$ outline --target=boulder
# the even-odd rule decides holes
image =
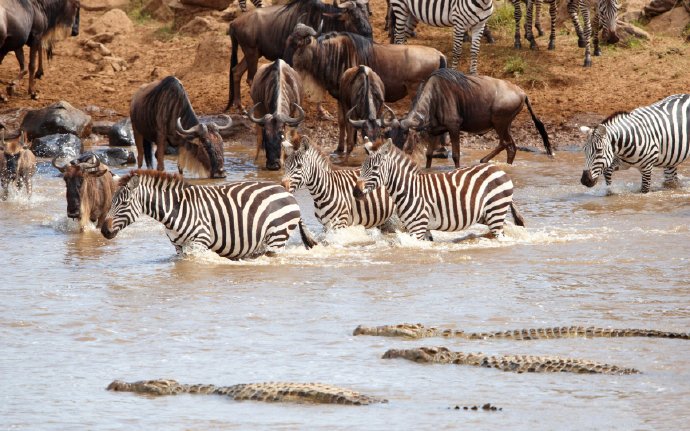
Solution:
[[[135,145],[135,143],[133,135],[133,131],[130,118],[126,118],[115,123],[108,132],[109,146],[131,146]]]
[[[209,18],[203,17],[196,17],[190,21],[180,28],[179,33],[185,33],[191,35],[199,35],[213,30],[214,26]]]
[[[94,121],[92,124],[92,133],[102,135],[108,135],[111,129],[115,123],[111,121]]]
[[[650,32],[654,34],[677,37],[682,35],[684,30],[690,22],[690,14],[682,7],[676,7],[667,12],[663,13],[659,16],[653,19],[647,24],[646,29]],[[645,10],[645,14],[648,14],[647,10]]]
[[[112,148],[102,149],[95,151],[95,154],[101,162],[109,166],[118,166],[136,163],[136,158],[134,152],[125,148],[120,147],[118,148]]]
[[[190,73],[199,73],[203,74],[216,73],[227,73],[227,60],[230,56],[231,45],[229,37],[219,34],[208,34],[198,43],[193,64],[188,68],[175,73],[181,78]]]
[[[103,44],[110,43],[114,40],[115,36],[113,33],[105,32],[97,34],[90,39],[94,41]]]
[[[150,0],[142,7],[141,12],[147,14],[153,18],[160,21],[167,22],[173,19],[174,15],[171,9],[168,5],[164,0]]]
[[[39,157],[43,157],[52,158],[56,157],[73,159],[80,155],[83,150],[83,145],[81,140],[75,135],[68,133],[62,133],[58,134],[53,134],[33,139],[31,148],[34,154]]]
[[[80,0],[80,7],[87,11],[106,11],[114,9],[124,9],[128,7],[130,2],[129,0]]]
[[[27,112],[21,124],[21,129],[26,131],[28,139],[32,140],[44,136],[59,133],[70,133],[82,138],[87,137],[91,132],[91,117],[80,110],[75,108],[66,101],[60,101],[44,108]]]
[[[221,11],[227,8],[234,0],[179,0],[182,4],[186,5],[199,7],[207,9],[212,9]]]
[[[85,31],[89,34],[95,35],[108,32],[114,34],[113,35],[131,33],[134,29],[134,25],[125,12],[120,9],[112,9],[94,21]]]

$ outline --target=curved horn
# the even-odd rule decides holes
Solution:
[[[252,107],[252,108],[248,114],[249,119],[253,122],[262,126],[263,126],[269,117],[270,114],[265,114],[262,118],[258,118],[254,117],[254,113],[256,109],[259,105],[263,103],[264,102],[260,102],[256,104]]]
[[[94,154],[92,157],[93,161],[87,161],[79,163],[80,168],[86,171],[90,171],[96,169],[100,166],[101,162],[100,161]]]
[[[233,124],[232,118],[230,116],[226,115],[222,115],[220,116],[226,120],[225,125],[221,126],[217,123],[216,122],[212,122],[212,123],[216,128],[219,131],[223,131],[231,128]]]
[[[417,128],[421,126],[424,120],[424,118],[420,113],[415,111],[414,115],[410,118],[407,118],[401,121],[401,126],[406,129],[413,128]],[[409,113],[408,116],[409,117]]]
[[[367,120],[355,120],[351,119],[351,115],[353,114],[356,107],[353,107],[347,112],[346,117],[347,119],[353,127],[358,128],[362,128]]]
[[[292,127],[294,127],[298,125],[303,121],[305,117],[305,113],[302,107],[298,104],[293,102],[293,105],[298,109],[299,113],[299,117],[295,118],[287,117],[284,122],[288,125]]]
[[[316,35],[317,37],[321,35],[323,28],[324,22],[322,18],[316,31]]]
[[[182,127],[181,121],[181,117],[178,117],[176,125],[177,131],[179,133],[184,135],[188,135],[192,134],[196,132],[197,126],[193,126],[192,128],[188,129],[187,130]]]
[[[381,124],[385,127],[389,127],[392,125],[393,121],[397,119],[395,112],[388,106],[389,105],[383,104],[385,110],[382,113],[381,120]],[[390,121],[386,121],[386,114],[390,114],[392,118],[392,120]]]
[[[59,170],[63,174],[67,166],[67,164],[66,164],[62,166],[58,166],[56,163],[56,161],[58,157],[57,156],[53,158],[51,162],[52,166]]]

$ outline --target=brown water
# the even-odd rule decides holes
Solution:
[[[355,228],[320,238],[329,244],[306,252],[295,236],[281,256],[234,263],[200,250],[178,258],[160,226],[149,218],[131,226],[110,242],[94,229],[79,234],[76,223],[65,218],[64,184],[46,160],[41,163],[35,182],[35,195],[29,200],[18,196],[0,204],[0,384],[0,429],[347,429],[621,429],[686,429],[690,397],[690,341],[651,339],[576,339],[532,341],[401,340],[351,336],[355,326],[415,322],[481,331],[543,326],[584,325],[690,331],[690,167],[681,168],[683,189],[660,191],[661,172],[656,172],[653,193],[637,195],[640,179],[636,170],[618,174],[610,195],[601,184],[590,190],[580,185],[582,154],[561,152],[554,162],[542,155],[520,152],[514,166],[503,165],[516,183],[516,199],[529,225],[525,229],[509,225],[505,240],[465,239],[467,233],[435,234],[436,243],[419,243],[402,234],[387,235]],[[236,402],[221,397],[188,395],[154,398],[105,391],[107,384],[114,379],[173,378],[186,383],[229,384],[277,380],[326,382],[389,399],[389,404],[364,407],[295,405]],[[379,359],[388,348],[443,344],[456,351],[558,355],[595,360],[640,369],[641,375],[509,374],[498,370]],[[226,151],[229,180],[279,178],[279,174],[256,170],[248,147],[232,146]],[[307,192],[297,194],[311,231],[320,233]],[[489,403],[502,407],[502,412],[448,410],[448,406]],[[462,161],[478,160],[480,152],[467,151]]]

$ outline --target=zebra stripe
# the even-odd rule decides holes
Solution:
[[[113,238],[118,232],[137,220],[143,214],[151,217],[166,225],[166,234],[179,252],[185,244],[196,243],[206,247],[224,257],[234,259],[274,252],[284,247],[292,231],[299,225],[306,246],[314,245],[304,232],[299,207],[293,196],[278,185],[264,182],[238,182],[212,186],[189,185],[180,176],[137,169],[121,179],[121,186],[113,197],[112,205],[101,232],[108,238]]]
[[[617,0],[568,0],[567,9],[572,21],[578,36],[578,46],[585,49],[585,54],[584,67],[591,67],[591,47],[590,40],[592,37],[594,46],[594,55],[598,57],[601,53],[599,42],[599,31],[602,29],[604,34],[615,33],[617,15],[620,5]],[[590,21],[590,10],[594,5],[594,12],[593,19]],[[578,12],[582,15],[583,21],[583,26],[580,25]]]
[[[284,164],[285,172],[282,182],[283,186],[292,193],[301,188],[307,188],[314,200],[315,214],[326,230],[333,230],[355,225],[362,225],[366,228],[378,227],[387,222],[394,213],[394,203],[384,188],[379,188],[375,190],[362,200],[354,199],[353,192],[360,170],[334,170],[329,160],[321,152],[318,147],[312,145],[302,136],[297,148],[294,148],[292,143],[286,142],[284,146],[286,157]]]
[[[522,15],[521,6],[521,2],[526,3],[526,18],[524,26],[525,39],[529,41],[531,49],[537,49],[537,45],[532,31],[533,15],[533,11],[535,16],[534,25],[537,29],[539,37],[543,35],[543,32],[540,21],[540,13],[542,3],[548,3],[549,7],[550,25],[551,23],[548,50],[555,50],[557,7],[556,0],[511,0],[514,8],[515,28],[515,35],[514,46],[517,50],[521,48],[520,31],[520,23]]]
[[[419,239],[431,239],[430,230],[455,231],[466,229],[475,223],[483,223],[489,227],[491,236],[502,236],[506,213],[510,209],[518,225],[523,226],[524,222],[513,203],[513,183],[506,173],[492,164],[481,164],[444,173],[430,173],[422,174],[414,162],[393,145],[390,139],[377,150],[370,143],[366,144],[369,154],[362,166],[357,189],[365,194],[378,187],[385,187],[395,202],[401,223],[411,235]]]
[[[628,113],[617,113],[612,115],[593,130],[584,146],[585,158],[585,167],[581,181],[584,186],[593,187],[602,173],[607,177],[607,184],[613,170],[620,168],[635,167],[641,172],[642,179],[641,192],[645,193],[649,191],[653,167],[664,167],[665,185],[672,186],[677,184],[677,166],[690,156],[690,94],[676,94],[648,106],[638,108]]]
[[[239,5],[240,9],[243,13],[247,11],[247,0],[239,0]],[[255,7],[256,8],[261,8],[263,7],[262,0],[251,0],[251,1]]]
[[[453,42],[453,54],[451,67],[456,68],[459,63],[463,39],[465,32],[471,32],[471,53],[470,74],[477,74],[477,63],[482,34],[486,24],[493,11],[493,0],[390,0],[390,8],[391,26],[394,32],[394,43],[399,44],[406,43],[407,38],[411,36],[418,21],[437,27],[454,27]]]

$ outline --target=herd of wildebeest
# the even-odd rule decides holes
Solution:
[[[455,26],[454,39],[472,33],[473,56],[471,75],[447,67],[446,56],[435,48],[408,44],[381,44],[373,42],[367,0],[347,0],[330,5],[317,0],[292,0],[286,5],[252,9],[230,23],[231,48],[228,109],[241,109],[240,82],[246,72],[252,103],[246,115],[257,127],[257,156],[264,150],[267,170],[276,170],[289,165],[283,183],[309,188],[314,198],[319,220],[328,228],[354,224],[376,227],[387,221],[376,214],[388,214],[394,201],[403,229],[417,232],[420,239],[430,238],[429,229],[460,230],[477,221],[489,225],[492,233],[500,234],[509,208],[518,224],[523,222],[512,201],[512,181],[498,168],[459,169],[459,148],[461,133],[483,133],[494,129],[500,139],[497,148],[480,160],[484,164],[506,149],[508,164],[513,162],[517,148],[510,132],[511,124],[525,104],[549,155],[554,155],[545,126],[536,116],[525,92],[511,82],[476,74],[476,52],[488,15],[469,21],[458,18],[451,25],[442,20],[434,24]],[[229,115],[220,123],[200,123],[181,82],[173,76],[142,86],[132,97],[130,113],[139,166],[153,167],[153,149],[156,145],[156,169],[163,171],[166,145],[178,148],[178,174],[190,173],[209,178],[225,178],[223,139],[220,132],[233,126]],[[67,189],[67,215],[84,223],[92,222],[111,238],[114,216],[133,221],[148,205],[125,212],[141,184],[147,184],[146,197],[154,199],[156,185],[132,177],[145,177],[146,171],[135,171],[119,183],[107,167],[89,152],[67,163],[51,162],[63,174]],[[79,0],[0,0],[5,12],[0,19],[0,61],[10,50],[16,53],[23,77],[23,44],[31,47],[29,95],[34,96],[35,58],[42,59],[44,50],[49,54],[59,29],[69,28],[78,35]],[[307,184],[308,169],[332,172],[331,161],[313,154],[310,167],[306,167],[308,140],[289,133],[307,117],[303,105],[307,98],[317,103],[320,116],[330,115],[320,105],[327,93],[338,101],[339,135],[336,152],[350,155],[360,134],[368,154],[361,172],[355,170],[319,185]],[[3,143],[0,169],[4,197],[11,182],[30,191],[36,160],[23,136],[16,142]],[[430,168],[434,152],[449,140],[456,172],[420,175],[399,150],[410,151],[419,131],[428,139],[425,168]],[[418,22],[430,22],[418,12],[420,0],[393,0],[389,5],[388,19],[391,41],[404,42]],[[267,220],[253,220],[251,226],[265,236],[267,231],[287,233],[303,223],[299,217],[284,221],[280,230],[269,215]],[[438,1],[431,6],[450,8],[449,16],[463,17],[469,14],[466,3]],[[415,94],[407,114],[399,117],[387,104]],[[224,192],[233,203],[218,211],[232,218],[248,202]],[[613,157],[609,166],[602,170],[609,182],[612,169],[624,167],[623,158]],[[365,197],[374,188],[386,189],[389,197]],[[195,236],[178,232],[169,237],[195,241]],[[326,195],[326,207],[337,207],[337,217],[320,205]],[[405,25],[400,26],[400,8],[407,10]],[[209,211],[215,204],[199,202],[197,207]],[[408,177],[410,190],[395,182]],[[531,33],[532,0],[527,4]],[[218,253],[241,258],[249,253]],[[258,67],[260,57],[273,62]],[[468,201],[454,206],[441,201]],[[463,183],[470,177],[475,190]],[[453,64],[460,53],[454,46]],[[355,197],[371,201],[362,205]],[[444,193],[430,189],[446,187]],[[155,177],[165,183],[170,177]],[[238,50],[245,56],[238,61]],[[270,199],[264,194],[256,199]]]

